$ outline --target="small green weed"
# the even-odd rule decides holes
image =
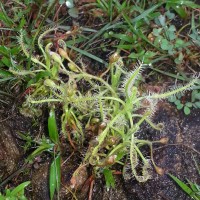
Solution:
[[[35,157],[39,156],[40,155],[44,152],[46,152],[50,153],[53,157],[53,162],[51,163],[50,170],[49,182],[50,194],[50,198],[53,199],[56,190],[57,194],[59,194],[60,183],[61,179],[61,163],[59,141],[59,137],[56,120],[55,111],[53,107],[51,107],[51,109],[49,113],[48,121],[48,125],[49,139],[43,137],[40,141],[36,141],[32,139],[30,135],[26,135],[21,133],[18,133],[21,138],[26,141],[26,146],[25,144],[24,148],[28,148],[31,144],[35,144],[37,145],[35,150],[30,154],[26,160],[27,163],[31,163]]]
[[[27,96],[24,106],[30,109],[36,109],[44,103],[48,104],[51,108],[56,107],[58,103],[62,105],[63,113],[61,117],[62,129],[62,133],[66,135],[72,147],[81,146],[86,137],[84,131],[88,126],[94,125],[98,127],[98,135],[91,141],[82,165],[92,165],[96,173],[102,172],[103,169],[111,169],[113,164],[129,165],[134,176],[138,181],[143,182],[150,178],[149,167],[150,169],[150,161],[143,156],[140,148],[145,145],[149,146],[152,153],[152,147],[154,142],[139,139],[135,136],[136,132],[140,129],[140,125],[145,121],[159,131],[163,126],[161,123],[156,125],[151,120],[151,116],[155,111],[156,105],[159,99],[165,99],[177,93],[180,93],[192,88],[196,83],[197,79],[194,79],[184,86],[159,94],[144,94],[140,97],[137,85],[142,72],[147,66],[141,63],[134,70],[129,72],[125,69],[123,61],[118,53],[113,54],[110,58],[109,66],[110,78],[110,83],[102,78],[89,74],[71,60],[66,50],[66,43],[62,40],[59,41],[60,48],[58,50],[59,54],[51,50],[52,44],[48,43],[43,50],[42,40],[44,36],[53,30],[49,29],[39,36],[38,45],[44,55],[40,60],[32,55],[31,57],[24,41],[24,36],[22,31],[19,38],[19,42],[25,55],[37,66],[37,70],[31,71],[15,71],[16,74],[22,74],[32,73],[34,78],[41,74],[45,74],[39,77],[36,82],[28,82],[29,86],[34,87],[34,91]],[[59,146],[58,133],[55,121],[49,124],[49,130],[50,138],[54,144]],[[52,176],[52,196],[56,188],[54,172],[59,170],[57,161],[60,163],[59,152],[54,160]],[[90,88],[86,91],[79,87],[80,82],[84,82],[90,85]],[[142,170],[142,175],[139,175],[136,169],[139,163],[143,163]],[[122,157],[129,157],[130,163],[122,163]],[[156,165],[153,160],[153,155],[151,154],[152,162],[156,170],[162,172]],[[68,80],[63,81],[58,74],[67,76]],[[35,155],[44,149],[42,146],[36,150]],[[63,59],[68,60],[68,66],[64,67]],[[47,144],[46,149],[52,147],[52,144]],[[142,114],[137,114],[138,110],[142,110]],[[103,174],[109,174],[107,170]],[[135,123],[132,122],[135,118]]]
[[[191,108],[200,108],[200,91],[196,89],[194,89],[191,94],[191,98],[188,100],[186,99],[185,101],[185,97],[184,94],[177,94],[173,96],[168,98],[169,102],[171,102],[175,104],[178,110],[184,109],[183,110],[185,114],[185,115],[189,115],[191,112]]]
[[[182,181],[176,177],[170,174],[169,175],[181,188],[184,192],[188,194],[188,197],[189,195],[192,199],[196,200],[200,200],[200,186],[195,183],[193,183],[187,179],[187,184],[186,184]]]
[[[48,123],[49,136],[51,140],[54,144],[54,149],[53,153],[54,159],[50,167],[49,188],[50,186],[50,196],[51,200],[53,199],[55,191],[57,191],[57,192],[59,196],[59,192],[61,180],[61,161],[59,143],[59,137],[56,120],[55,112],[53,107],[52,107],[49,114]]]
[[[23,183],[22,183],[15,188],[11,190],[12,189],[7,189],[6,188],[5,193],[4,195],[0,193],[0,200],[29,200],[25,197],[24,192],[25,187],[27,187],[30,183],[30,181],[28,181]]]
[[[168,11],[163,15],[161,15],[157,18],[155,18],[155,23],[159,26],[158,28],[154,28],[152,33],[154,37],[153,42],[155,46],[159,46],[162,50],[167,51],[167,53],[169,56],[173,56],[174,60],[174,61],[177,65],[181,65],[183,63],[185,55],[184,57],[185,51],[187,55],[187,56],[191,55],[191,52],[189,47],[192,45],[190,40],[187,42],[179,36],[175,26],[173,25],[168,25],[168,20],[171,20],[176,16]]]

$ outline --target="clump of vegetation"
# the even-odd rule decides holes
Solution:
[[[39,35],[38,44],[43,54],[41,59],[31,56],[24,42],[24,35],[22,31],[19,37],[19,42],[25,55],[31,59],[35,66],[35,70],[30,71],[11,71],[17,75],[32,74],[33,80],[37,77],[37,82],[29,83],[29,87],[33,88],[33,91],[27,95],[21,111],[25,112],[34,110],[36,115],[44,103],[48,104],[49,108],[62,106],[63,113],[61,117],[62,134],[65,135],[73,148],[80,148],[86,138],[86,129],[94,125],[98,130],[94,138],[89,141],[89,146],[81,165],[92,165],[96,173],[111,169],[113,165],[117,163],[123,165],[127,168],[129,165],[135,178],[141,182],[147,181],[151,176],[149,172],[150,164],[150,160],[144,157],[140,149],[144,145],[149,145],[152,153],[152,148],[153,142],[143,140],[135,135],[139,130],[142,123],[146,122],[151,126],[157,130],[163,129],[163,123],[155,124],[150,120],[156,109],[156,105],[159,100],[168,98],[168,97],[191,89],[198,80],[195,78],[184,86],[174,88],[168,91],[161,93],[152,93],[140,95],[138,88],[138,80],[147,66],[142,63],[138,63],[134,70],[128,72],[121,57],[117,52],[110,56],[108,71],[110,75],[108,80],[87,73],[82,66],[77,66],[69,57],[65,43],[62,39],[58,41],[59,47],[57,53],[52,50],[52,43],[49,43],[43,48],[42,40],[45,35],[54,30],[50,29]],[[51,134],[51,138],[54,143],[59,143],[58,134],[56,130]],[[137,171],[137,167],[139,163],[143,164],[141,176]],[[89,85],[89,89],[85,91],[80,85],[81,82]],[[153,156],[151,156],[152,162],[156,170],[160,173],[162,173],[159,167],[157,167],[153,160]],[[68,67],[66,68],[63,63],[63,59],[68,60]],[[128,158],[125,164],[123,160],[124,157]],[[59,75],[66,76],[65,80]],[[163,139],[157,142],[163,143]]]
[[[193,76],[185,85],[174,87],[166,91],[162,90],[157,93],[141,91],[139,85],[147,68],[166,75],[165,70],[152,68],[152,63],[173,61],[173,68],[175,72],[184,74],[181,69],[188,61],[199,65],[198,60],[199,35],[195,23],[194,11],[192,12],[191,29],[189,33],[190,40],[180,33],[185,27],[180,29],[169,23],[178,16],[185,19],[188,15],[186,7],[194,8],[198,7],[195,3],[188,1],[157,1],[153,2],[139,1],[110,1],[99,0],[94,3],[86,4],[93,7],[89,12],[93,14],[103,22],[108,19],[108,23],[97,31],[90,28],[73,26],[69,28],[58,26],[57,22],[40,34],[53,8],[58,5],[54,19],[58,18],[62,6],[66,5],[68,15],[74,19],[78,18],[79,14],[75,1],[71,0],[61,1],[51,1],[47,3],[47,11],[40,22],[40,15],[44,7],[38,2],[40,9],[36,18],[27,29],[28,20],[25,16],[28,12],[23,9],[24,4],[30,5],[33,1],[26,1],[19,6],[19,13],[12,11],[14,15],[13,21],[5,11],[2,3],[0,3],[1,8],[0,17],[9,30],[20,32],[17,38],[19,47],[11,47],[0,46],[1,57],[0,66],[0,72],[1,82],[14,80],[16,84],[26,83],[27,89],[22,96],[26,98],[20,109],[22,115],[36,118],[42,115],[42,111],[45,106],[49,108],[48,129],[49,139],[43,138],[38,141],[31,141],[27,138],[28,143],[36,143],[39,147],[28,157],[27,162],[45,151],[49,152],[54,157],[50,169],[50,196],[52,200],[55,192],[59,193],[61,178],[61,164],[60,135],[64,136],[74,150],[81,150],[85,141],[88,145],[87,150],[79,167],[73,174],[72,179],[76,180],[80,170],[87,166],[92,166],[95,175],[104,174],[107,187],[114,186],[113,170],[115,164],[121,165],[123,169],[123,175],[125,179],[130,178],[127,174],[131,171],[136,180],[143,183],[151,177],[150,169],[152,163],[155,169],[159,174],[163,174],[163,170],[156,165],[153,158],[152,148],[154,143],[167,144],[168,138],[162,138],[158,141],[143,140],[138,133],[142,124],[145,122],[156,130],[160,130],[165,126],[161,123],[153,124],[152,118],[159,100],[168,99],[176,104],[178,109],[184,109],[185,115],[189,114],[192,107],[199,108],[199,90],[195,87],[198,77]],[[94,60],[99,63],[107,65],[107,69],[101,74],[96,76],[88,73],[87,68],[82,62],[78,63],[75,57],[69,49],[73,50]],[[108,61],[89,53],[98,48],[107,52],[112,52]],[[62,110],[61,120],[61,131],[57,126],[55,110]],[[151,160],[143,156],[142,148],[145,144],[150,148]],[[191,101],[183,101],[184,92],[193,89]],[[55,38],[50,42],[48,37],[52,32]],[[87,135],[88,130],[93,132],[92,138]],[[72,181],[71,188],[75,188],[76,182]],[[33,27],[37,27],[34,31],[30,31]],[[117,49],[116,53],[112,49],[113,47]],[[104,42],[98,45],[103,38]],[[24,55],[19,54],[21,49]],[[129,70],[130,64],[133,69]],[[3,37],[2,41],[7,40]],[[85,37],[84,31],[87,33]],[[27,35],[31,35],[32,39]],[[171,77],[179,77],[175,75]]]
[[[0,200],[6,200],[4,199],[15,200],[27,200],[27,199],[24,194],[24,190],[26,186],[27,187],[30,183],[30,181],[29,181],[22,183],[15,188],[11,190],[12,189],[6,189],[5,191],[5,195],[4,195],[0,193]]]

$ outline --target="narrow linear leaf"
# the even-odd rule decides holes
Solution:
[[[30,158],[33,158],[45,151],[49,150],[54,146],[52,144],[44,143],[42,143],[30,156]]]
[[[51,108],[49,115],[48,122],[48,126],[49,136],[52,141],[56,144],[60,143],[59,142],[59,138],[57,126],[56,121],[55,112],[54,108]]]
[[[106,65],[109,64],[100,58],[92,54],[91,54],[84,50],[82,50],[78,48],[74,47],[70,45],[67,46],[72,49],[73,49],[78,52],[88,57],[101,63]]]
[[[30,181],[29,181],[22,183],[16,187],[16,188],[12,190],[10,194],[13,196],[16,196],[19,192],[23,191],[25,187],[27,187],[30,183]]]
[[[188,195],[192,194],[193,191],[189,188],[191,187],[189,187],[179,179],[176,177],[170,174],[168,175],[183,189]]]
[[[59,154],[54,160],[51,165],[50,170],[50,178],[49,182],[50,186],[49,184],[50,190],[50,196],[51,200],[53,199],[55,192],[55,191],[59,192],[61,180],[61,159]]]

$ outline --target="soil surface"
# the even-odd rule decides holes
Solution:
[[[108,190],[105,186],[105,182],[103,178],[91,179],[91,169],[86,167],[82,169],[76,181],[80,184],[75,194],[76,198],[82,200],[89,198],[89,191],[91,195],[92,199],[99,200],[150,200],[154,199],[161,200],[184,200],[191,199],[171,180],[167,174],[170,173],[183,180],[187,178],[193,182],[200,183],[198,172],[194,160],[199,164],[200,160],[199,152],[200,150],[200,140],[199,136],[200,124],[200,110],[194,109],[189,116],[185,116],[182,112],[178,112],[173,106],[165,102],[160,102],[159,107],[154,117],[154,122],[163,122],[165,126],[162,132],[155,131],[151,128],[144,125],[139,134],[138,132],[138,138],[145,138],[153,141],[158,140],[163,137],[168,137],[170,142],[166,145],[154,145],[154,158],[158,166],[164,169],[165,173],[162,177],[153,171],[152,179],[144,183],[138,183],[130,173],[131,179],[126,180],[120,175],[115,175],[116,187]],[[0,176],[2,181],[1,185],[1,189],[13,187],[24,181],[31,180],[31,184],[27,189],[26,193],[29,199],[38,200],[49,200],[49,187],[48,183],[49,175],[49,170],[51,159],[49,155],[45,154],[36,158],[32,164],[24,165],[26,157],[32,152],[25,152],[24,149],[26,143],[21,139],[18,133],[30,133],[35,136],[45,134],[47,119],[44,117],[38,121],[36,126],[33,125],[34,120],[23,116],[18,113],[18,108],[11,107],[10,109],[6,106],[2,106],[0,114],[0,120],[1,124],[0,129]],[[73,173],[81,163],[82,156],[81,153],[73,153],[69,145],[64,143],[62,149],[62,185],[60,195],[60,199],[73,199],[73,194],[68,190]],[[149,157],[149,152],[146,148],[146,156]],[[90,185],[93,184],[93,190],[90,191]]]

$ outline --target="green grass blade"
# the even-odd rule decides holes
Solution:
[[[29,181],[22,183],[16,187],[16,188],[11,191],[10,195],[14,196],[18,196],[16,195],[25,189],[24,188],[28,186],[30,183],[30,181]]]
[[[9,97],[14,98],[14,96],[6,92],[0,90],[0,95],[8,96]]]
[[[4,78],[11,77],[14,75],[10,72],[5,70],[1,70],[0,68],[0,78]]]
[[[186,81],[187,79],[185,77],[178,75],[163,71],[153,67],[149,66],[148,68],[149,68],[155,71],[165,75],[179,80]]]
[[[107,65],[109,64],[100,58],[92,54],[91,54],[84,50],[82,50],[73,46],[69,45],[68,46],[68,47],[82,54],[83,55],[87,56],[88,57],[99,62],[103,64]]]
[[[52,200],[54,196],[55,191],[59,192],[61,180],[61,159],[59,154],[54,160],[51,165],[50,170],[50,180],[49,178],[50,199]]]
[[[131,19],[131,22],[134,23],[149,16],[150,12],[151,13],[163,4],[165,2],[160,2],[162,3],[158,3],[150,8],[141,13],[141,14],[133,19]]]
[[[186,184],[176,177],[170,174],[169,175],[182,189],[184,191],[189,195],[191,195],[193,192],[190,187],[189,188]]]
[[[95,34],[93,36],[91,39],[89,39],[87,43],[84,44],[87,45],[85,49],[85,51],[88,47],[89,45],[90,47],[90,42],[91,44],[93,40],[94,40],[102,34],[104,33],[104,31],[108,30],[111,24],[112,23],[109,23],[107,24]]]
[[[12,26],[14,23],[11,18],[9,18],[4,8],[2,3],[0,3],[0,10],[1,8],[0,16],[0,20],[1,20],[8,26]]]
[[[186,6],[191,8],[196,9],[200,8],[200,5],[197,4],[192,1],[182,0],[168,0],[164,2],[167,4],[174,4],[182,6]]]
[[[8,81],[15,80],[16,78],[11,77],[1,78],[0,76],[0,83]]]
[[[42,153],[42,152],[52,149],[53,145],[51,144],[46,143],[42,143],[28,158],[28,160],[30,160],[35,157]]]
[[[195,184],[191,182],[191,181],[187,179],[187,181],[189,184],[191,189],[192,189],[194,193],[197,192],[198,192],[198,190]]]
[[[156,46],[152,43],[149,41],[149,40],[143,33],[140,29],[136,29],[133,25],[133,22],[137,17],[132,20],[124,13],[122,13],[122,15],[124,19],[129,26],[129,27],[133,32],[135,34],[139,37],[141,38],[146,42],[155,48],[162,52],[163,50],[160,48]],[[142,13],[140,16],[143,15]]]

